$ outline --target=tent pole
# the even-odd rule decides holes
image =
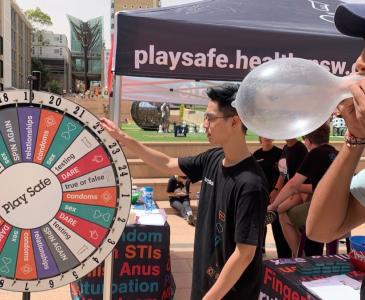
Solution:
[[[113,98],[110,97],[109,102],[109,117],[118,127],[120,124],[120,110],[121,104],[120,106],[121,96],[121,76],[114,76],[113,93]],[[103,300],[112,300],[112,295],[113,273],[113,268],[114,260],[113,251],[107,256],[104,262],[104,283],[103,296]]]
[[[120,104],[121,98],[121,76],[114,76],[113,85],[113,97],[109,99],[109,117],[113,122],[119,126],[120,124],[120,116],[121,108]]]
[[[113,274],[113,265],[114,261],[113,254],[113,250],[106,258],[104,261],[104,277],[103,300],[112,300],[112,292]]]

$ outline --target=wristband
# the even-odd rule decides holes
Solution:
[[[345,141],[347,146],[351,148],[352,147],[356,147],[358,145],[365,145],[365,138],[359,138],[354,136],[347,130],[344,137]]]

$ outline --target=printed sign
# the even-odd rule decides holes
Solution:
[[[0,288],[15,291],[25,292],[40,291],[60,287],[80,278],[89,272],[104,260],[117,243],[125,227],[130,208],[131,179],[126,159],[119,145],[101,126],[97,118],[77,104],[55,95],[34,91],[34,99],[29,103],[29,92],[18,90],[9,92],[0,92],[0,182],[4,188],[0,189]]]

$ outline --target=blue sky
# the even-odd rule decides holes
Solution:
[[[70,27],[66,15],[69,14],[85,21],[100,16],[104,16],[104,39],[108,48],[110,44],[110,0],[60,0],[62,1],[54,0],[15,0],[19,7],[25,10],[40,7],[42,11],[48,14],[51,18],[53,22],[53,26],[45,28],[56,33],[62,33],[66,34],[69,40],[70,32]],[[166,6],[177,5],[187,3],[195,2],[198,0],[161,0],[162,6]]]

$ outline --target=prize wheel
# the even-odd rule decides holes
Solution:
[[[102,127],[98,119],[88,111],[79,105],[56,95],[34,91],[31,102],[28,90],[0,92],[0,288],[15,291],[28,292],[52,289],[65,285],[82,277],[92,270],[106,258],[118,241],[127,222],[131,200],[131,179],[126,159],[120,146]]]

